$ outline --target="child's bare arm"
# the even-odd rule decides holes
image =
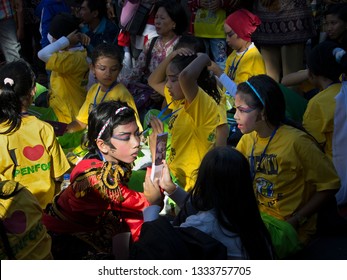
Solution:
[[[197,80],[200,75],[200,74],[203,69],[211,64],[211,61],[209,57],[206,53],[199,53],[196,59],[195,59],[180,73],[179,78],[179,82],[186,99],[190,104],[193,101],[196,96],[198,91],[198,87]]]
[[[306,70],[302,70],[292,73],[286,75],[282,78],[281,83],[282,84],[286,86],[295,86],[300,84],[303,82],[308,80],[308,69],[304,69]]]

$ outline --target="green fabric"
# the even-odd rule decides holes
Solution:
[[[28,110],[28,113],[35,116],[41,120],[59,121],[58,120],[58,119],[54,112],[52,108],[39,107],[32,105],[31,105]]]
[[[76,149],[79,151],[77,152],[79,155],[87,152],[86,149],[82,148],[81,145],[83,137],[83,136],[86,132],[86,130],[76,131],[78,132],[69,133],[65,133],[64,135],[57,137],[59,143],[63,149],[65,153],[66,154]]]
[[[34,98],[34,100],[40,95],[43,93],[48,91],[48,89],[44,86],[38,83],[36,83],[36,92]]]
[[[297,235],[296,231],[288,222],[280,220],[262,212],[261,215],[263,221],[267,228],[271,236],[272,241],[276,254],[279,259],[283,259],[297,252],[301,249],[301,245]]]
[[[280,87],[284,96],[286,104],[286,117],[292,120],[297,122],[302,123],[303,116],[305,112],[307,105],[308,101],[303,97],[296,92],[288,88],[281,84],[279,84]]]
[[[146,172],[146,170],[141,170],[143,169],[134,171],[132,171],[132,175],[130,177],[128,184],[129,189],[140,192],[143,192],[143,184],[145,180]]]

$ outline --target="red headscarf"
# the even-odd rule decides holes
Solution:
[[[261,23],[261,21],[258,16],[257,16],[245,9],[239,9],[233,13],[228,16],[225,22],[238,36],[239,37],[246,41],[251,41],[251,36],[252,34]]]

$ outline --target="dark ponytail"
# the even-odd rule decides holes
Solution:
[[[7,134],[18,129],[21,124],[23,105],[29,101],[30,101],[32,91],[35,86],[35,76],[29,64],[23,60],[18,60],[18,61],[7,63],[0,70],[0,122],[9,125],[8,129],[0,132],[0,134]]]

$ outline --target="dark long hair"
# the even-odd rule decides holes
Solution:
[[[9,127],[6,131],[0,132],[0,134],[7,134],[19,129],[22,119],[22,107],[25,102],[29,102],[33,88],[35,87],[35,75],[29,64],[23,60],[20,60],[12,62],[6,64],[0,68],[0,123],[5,123],[9,125]],[[7,78],[13,80],[13,85],[9,82],[5,82]]]
[[[206,66],[201,72],[198,78],[197,82],[199,86],[219,104],[221,97],[221,95],[218,89],[217,84],[215,77],[211,75],[210,70],[209,72]],[[176,55],[171,61],[171,64],[175,66],[180,73],[184,68],[185,68],[194,60],[197,58],[197,55],[185,56]]]
[[[251,95],[253,100],[252,104],[246,104],[254,108],[264,109],[264,114],[266,122],[276,127],[280,126],[281,124],[285,124],[291,126],[304,132],[309,135],[315,144],[322,150],[322,148],[314,137],[305,129],[301,123],[296,122],[291,119],[286,117],[286,105],[284,96],[282,91],[278,83],[274,79],[264,74],[253,76],[248,80],[248,84],[245,82],[239,84],[237,88],[237,94],[242,91],[242,94],[246,94]],[[255,90],[259,93],[260,99],[256,94],[254,91]],[[265,106],[261,103],[260,98],[261,98],[264,102]],[[249,85],[250,83],[254,89],[253,90]]]
[[[248,160],[240,152],[233,148],[229,147],[216,147],[208,152],[203,159],[199,168],[198,173],[197,180],[194,187],[191,192],[191,202],[194,208],[198,211],[206,211],[212,209],[216,210],[217,218],[221,226],[240,235],[243,248],[250,259],[273,259],[271,240],[270,236],[261,218],[254,192],[253,187]]]
[[[263,75],[252,76],[248,81],[259,94],[260,99],[256,94],[252,88],[245,82],[239,84],[237,88],[238,93],[240,91],[244,94],[251,95],[253,100],[253,104],[248,104],[249,106],[263,110],[264,108],[264,114],[267,122],[274,126],[279,126],[280,124],[285,122],[286,118],[285,114],[286,106],[284,96],[277,82],[270,77],[266,75],[262,74]],[[260,98],[262,99],[265,105],[261,102]]]

